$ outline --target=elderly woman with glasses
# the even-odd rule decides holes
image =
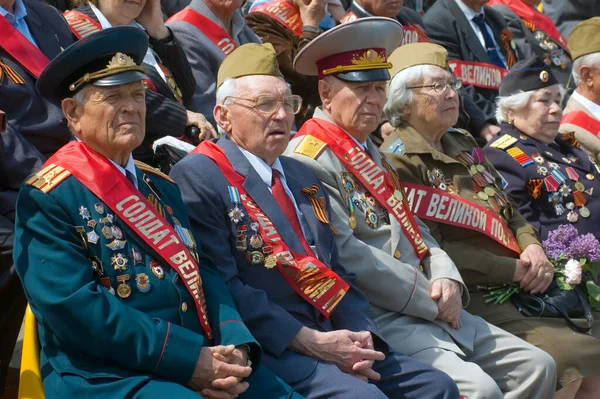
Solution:
[[[559,389],[577,381],[572,387],[579,387],[582,378],[597,374],[600,369],[597,360],[600,351],[596,335],[574,334],[562,319],[529,319],[524,317],[510,301],[500,305],[488,305],[477,288],[480,284],[493,286],[518,282],[525,292],[543,293],[552,281],[553,269],[542,248],[536,231],[513,206],[503,189],[502,179],[468,132],[451,128],[457,121],[459,101],[457,91],[461,84],[447,68],[447,51],[440,46],[428,43],[418,43],[401,46],[390,57],[394,73],[384,111],[391,124],[396,127],[380,148],[388,155],[406,189],[406,194],[413,212],[428,224],[433,235],[457,265],[470,292],[469,311],[537,346],[551,354],[557,363]],[[561,390],[557,398],[573,398],[573,392]]]

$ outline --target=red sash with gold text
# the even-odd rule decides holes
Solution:
[[[566,125],[570,124],[576,126],[585,130],[599,137],[600,137],[600,121],[589,115],[583,111],[572,111],[564,114],[561,120],[561,125]]]
[[[416,253],[421,260],[427,255],[428,249],[421,235],[419,228],[407,203],[398,179],[377,165],[365,151],[351,139],[351,137],[335,124],[321,119],[313,118],[306,122],[295,137],[310,135],[326,143],[336,156],[357,180],[358,179],[369,192],[383,208],[398,221],[405,235],[409,240]],[[381,159],[384,164],[387,160]]]
[[[463,84],[489,89],[493,89],[498,90],[501,82],[508,72],[508,70],[491,64],[471,61],[453,60],[449,60],[448,63],[449,66],[457,77],[462,79]]]
[[[184,21],[194,26],[213,42],[227,56],[238,47],[238,46],[227,32],[217,24],[205,16],[190,8],[185,8],[167,20],[167,23],[179,21]]]
[[[125,176],[106,158],[95,152],[82,142],[72,141],[57,151],[46,163],[60,166],[67,170],[82,184],[105,203],[141,239],[178,273],[195,303],[198,317],[203,330],[208,339],[212,339],[213,335],[208,319],[205,299],[198,265],[173,228],[156,210]]]
[[[327,320],[335,308],[348,291],[349,285],[338,275],[315,257],[296,253],[291,251],[268,217],[252,200],[250,196],[243,187],[244,177],[236,172],[221,148],[209,141],[204,141],[190,153],[202,154],[214,161],[230,184],[238,190],[243,205],[252,221],[259,225],[259,232],[265,243],[271,245],[276,258],[276,265],[278,269],[294,290],[305,300],[319,311]]]
[[[4,17],[0,17],[0,47],[10,55],[13,59],[33,76],[37,79],[43,70],[49,62],[49,60],[44,53],[24,36]]]
[[[403,182],[408,202],[413,213],[420,218],[477,231],[491,238],[507,248],[519,254],[521,250],[512,232],[500,217],[492,211],[458,196],[436,188],[407,182]]]
[[[419,25],[413,24],[402,25],[404,31],[403,36],[402,45],[412,43],[417,43],[430,42],[430,41],[424,30]]]
[[[284,0],[275,0],[258,5],[251,10],[252,13],[257,12],[265,14],[274,19],[291,31],[299,38],[302,34],[303,24],[301,19],[300,12],[290,3]]]

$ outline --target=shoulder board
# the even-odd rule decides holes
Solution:
[[[403,155],[405,154],[405,146],[403,142],[400,138],[398,138],[392,142],[384,151],[390,153],[394,154]]]
[[[53,189],[61,182],[71,175],[71,173],[63,168],[53,164],[48,165],[26,180],[25,184],[32,186],[40,190],[45,193],[49,193]]]
[[[508,148],[514,144],[518,141],[518,139],[508,134],[505,134],[499,138],[491,144],[490,145],[491,148],[495,148],[504,150]]]
[[[134,163],[136,167],[144,172],[153,174],[154,175],[158,176],[168,181],[173,184],[177,183],[173,180],[167,175],[163,173],[157,169],[140,161],[134,160]]]
[[[463,135],[467,135],[468,133],[468,131],[461,129],[453,128],[449,128],[448,130],[449,132],[458,134]]]
[[[323,141],[310,135],[305,135],[295,148],[294,152],[300,154],[304,155],[313,159],[316,159],[325,148],[328,144]]]

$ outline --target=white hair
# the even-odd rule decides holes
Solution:
[[[216,91],[216,104],[225,104],[225,99],[230,96],[236,96],[237,92],[237,86],[236,78],[227,78],[222,84]],[[227,135],[227,131],[224,129],[215,121],[217,125],[217,132],[222,136]]]
[[[86,104],[88,100],[89,96],[89,86],[87,85],[82,88],[82,89],[75,93],[71,98],[80,104]]]
[[[390,124],[395,127],[400,126],[404,121],[405,115],[403,110],[415,100],[415,96],[412,90],[407,88],[416,83],[421,82],[426,78],[434,76],[438,67],[431,65],[417,65],[405,69],[396,74],[391,81],[388,88],[388,94],[386,102],[384,106],[384,113]]]
[[[500,96],[496,98],[497,107],[495,112],[498,123],[509,122],[508,112],[512,110],[513,111],[518,111],[524,109],[528,104],[535,91],[533,90],[525,92],[520,90],[516,93],[511,95],[505,96]]]
[[[572,75],[575,85],[579,87],[582,82],[581,81],[580,71],[581,67],[586,66],[592,68],[600,68],[600,52],[588,54],[578,58],[573,62],[572,69]]]

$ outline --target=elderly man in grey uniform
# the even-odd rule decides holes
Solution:
[[[552,398],[556,382],[554,362],[548,354],[471,314],[461,308],[468,302],[468,293],[454,263],[433,239],[425,224],[411,214],[397,177],[370,139],[368,134],[378,125],[386,95],[386,84],[391,66],[385,56],[399,44],[393,40],[387,18],[366,18],[339,26],[317,37],[300,52],[294,62],[296,70],[301,73],[320,76],[319,91],[323,104],[289,144],[285,154],[304,163],[314,170],[326,188],[332,204],[331,222],[338,233],[335,237],[342,266],[356,275],[356,285],[370,300],[372,317],[391,347],[442,370],[454,379],[462,396],[469,398]],[[381,48],[370,47],[376,42]]]
[[[225,57],[241,44],[253,42],[262,43],[259,39],[246,24],[240,9],[244,0],[231,0],[227,1],[213,0],[192,0],[190,5],[171,17],[167,23],[177,38],[187,57],[197,84],[193,98],[184,106],[191,111],[202,113],[212,125],[216,126],[212,111],[216,103],[216,85],[218,69]]]

